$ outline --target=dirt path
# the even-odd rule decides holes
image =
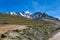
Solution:
[[[48,40],[60,40],[60,32],[58,33]]]
[[[18,29],[21,30],[27,28],[26,26],[28,25],[0,25],[0,34],[4,33],[10,30],[14,30]]]

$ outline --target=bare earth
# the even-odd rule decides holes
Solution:
[[[0,25],[0,34],[2,34],[10,30],[10,31],[13,30],[19,29],[20,30],[27,28],[26,26],[28,25]]]
[[[58,33],[48,40],[60,40],[60,32]]]

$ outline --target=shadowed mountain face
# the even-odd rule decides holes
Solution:
[[[32,15],[33,16],[32,19],[43,20],[47,21],[51,20],[55,21],[59,21],[59,19],[49,15],[45,13],[37,12]]]
[[[59,19],[49,15],[45,13],[40,13],[38,12],[32,15],[33,16],[32,19],[40,20],[49,21],[60,25],[60,20]]]

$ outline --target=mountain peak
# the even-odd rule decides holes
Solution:
[[[26,11],[23,13],[31,15],[32,13],[28,11]]]
[[[30,12],[29,11],[25,11],[25,13],[29,14]]]

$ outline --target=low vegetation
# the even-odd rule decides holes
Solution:
[[[0,14],[0,24],[15,24],[28,25],[33,25],[37,26],[46,25],[50,25],[55,24],[51,22],[41,21],[43,20],[37,21],[39,20],[33,20],[23,17],[19,15],[20,16],[14,16],[2,14]],[[51,23],[52,23],[53,24],[51,24]]]

